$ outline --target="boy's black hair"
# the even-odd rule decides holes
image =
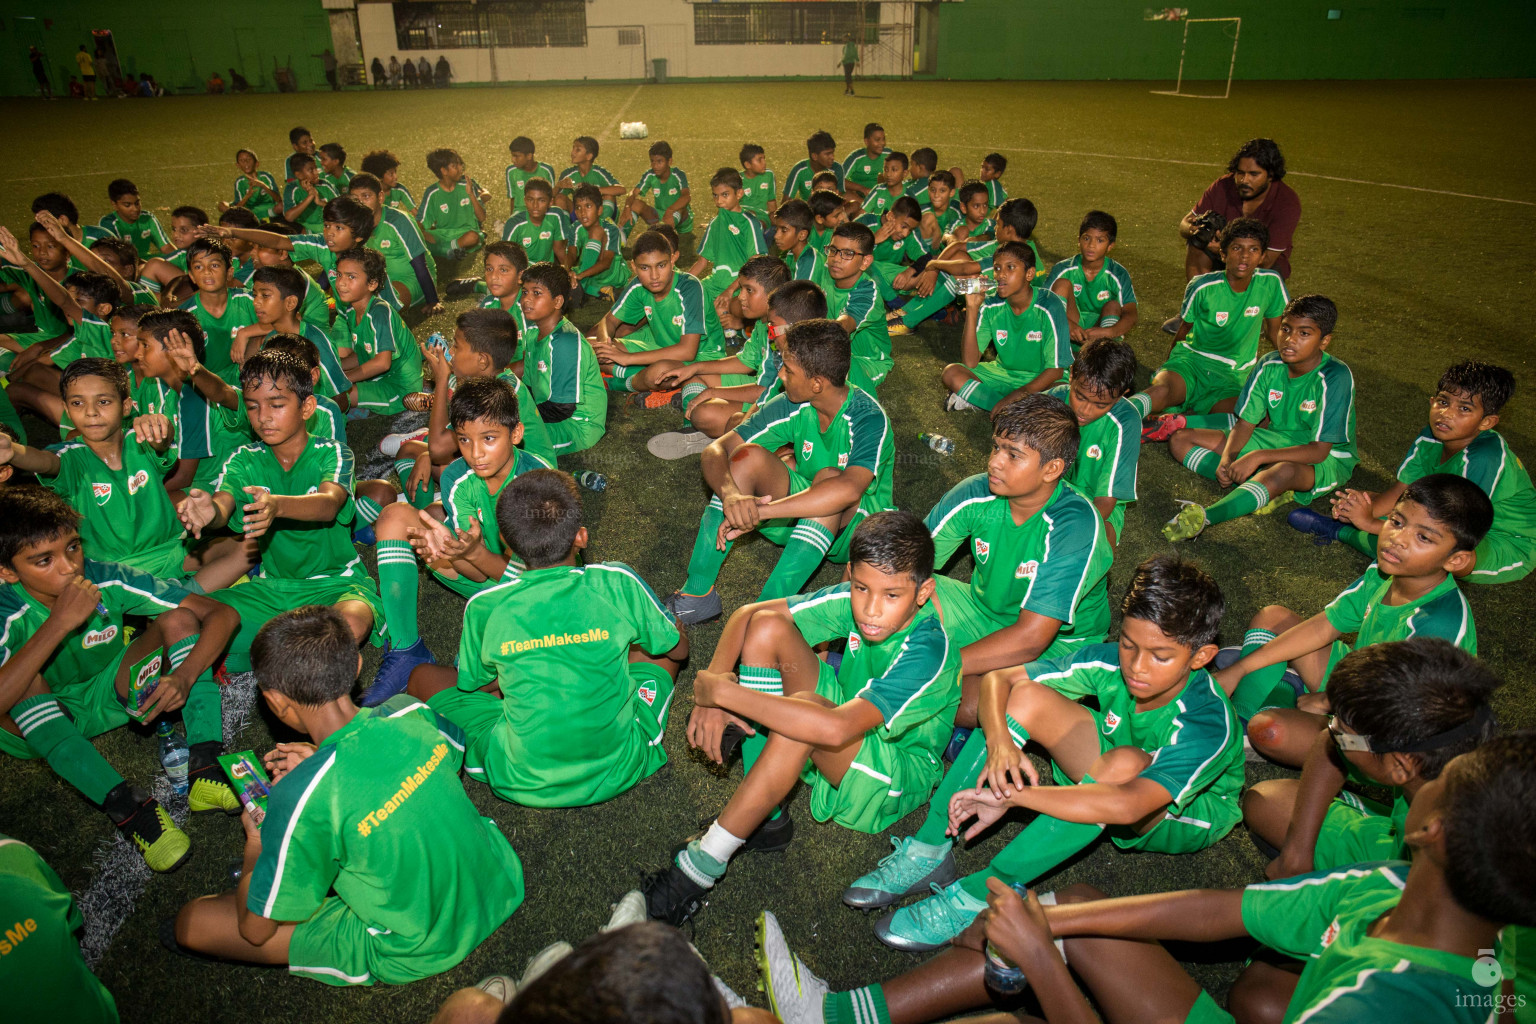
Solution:
[[[929,181],[930,185],[936,182],[945,185],[953,191],[956,187],[956,182],[952,173],[947,170],[935,170],[929,177]]]
[[[649,147],[648,156],[653,157],[658,156],[662,156],[671,161],[673,154],[672,148],[666,141],[658,140]]]
[[[77,206],[67,195],[57,192],[49,192],[38,196],[31,202],[31,211],[34,215],[43,211],[49,212],[59,219],[66,220],[73,224],[79,224],[79,215]]]
[[[250,280],[252,285],[261,284],[271,285],[277,289],[281,298],[285,299],[291,297],[298,299],[301,307],[307,291],[306,278],[303,272],[291,266],[261,266],[254,271]]]
[[[1399,752],[1411,755],[1423,780],[1435,779],[1451,759],[1490,740],[1498,730],[1489,702],[1503,682],[1486,664],[1441,637],[1415,637],[1407,640],[1374,644],[1353,651],[1340,660],[1327,680],[1331,712],[1351,730],[1369,738],[1375,753]]]
[[[996,151],[988,154],[983,158],[982,163],[989,165],[994,169],[999,176],[1006,173],[1008,162],[1006,157]]]
[[[986,183],[976,180],[970,180],[958,190],[957,197],[962,205],[967,204],[971,198],[977,195],[989,195]]]
[[[344,164],[346,159],[346,151],[340,143],[332,142],[321,145],[318,150],[324,153],[333,160]]]
[[[910,161],[907,153],[900,151],[893,151],[885,155],[885,163],[887,166],[893,163],[898,163],[904,168],[910,167]]]
[[[291,222],[280,216],[263,224],[263,230],[286,236],[293,236],[305,233],[304,229],[301,225]],[[290,255],[288,250],[279,250],[286,255]]]
[[[127,305],[120,305],[114,311],[111,319],[126,319],[133,323],[136,328],[145,316],[158,311],[158,307],[143,303]]]
[[[1090,210],[1084,217],[1079,226],[1079,237],[1092,229],[1104,232],[1111,243],[1117,240],[1117,221],[1113,216],[1106,212],[1099,210]]]
[[[810,193],[806,202],[815,217],[827,217],[843,207],[845,201],[836,191],[828,189],[815,189]]]
[[[1005,243],[998,247],[995,252],[995,259],[1004,255],[1010,255],[1021,262],[1029,274],[1033,274],[1036,268],[1034,253],[1026,243],[1014,241]]]
[[[273,334],[261,342],[261,351],[269,350],[288,354],[300,359],[312,372],[320,366],[320,357],[318,348],[315,343],[301,335],[283,332]]]
[[[1166,636],[1193,652],[1203,647],[1217,643],[1224,610],[1224,599],[1218,583],[1197,565],[1170,554],[1153,556],[1138,566],[1121,604],[1122,618],[1134,618],[1152,623]]]
[[[251,645],[250,658],[259,689],[278,693],[303,706],[320,707],[349,694],[357,678],[358,664],[357,642],[347,621],[333,606],[309,605],[280,613],[260,628]]]
[[[769,296],[769,310],[791,325],[806,320],[819,320],[827,318],[828,306],[825,294],[819,286],[808,280],[795,279],[789,281],[775,289]]]
[[[933,575],[935,550],[931,535],[921,519],[909,511],[887,510],[871,516],[858,525],[851,539],[849,550],[849,563],[860,562],[874,566],[888,575],[907,573],[919,587]]]
[[[935,149],[928,147],[919,147],[911,152],[909,168],[915,166],[925,167],[931,170],[937,167],[938,159]]]
[[[1536,872],[1536,816],[1530,812],[1536,800],[1536,732],[1526,730],[1499,737],[1464,755],[1444,777],[1444,808],[1445,879],[1452,896],[1463,909],[1496,923],[1536,927],[1536,887],[1530,883]]]
[[[765,153],[765,149],[760,145],[753,143],[747,143],[742,146],[739,152],[739,162],[743,164],[756,157]]]
[[[535,144],[529,137],[520,135],[512,139],[509,145],[509,152],[522,153],[531,155],[535,153]]]
[[[599,154],[599,142],[593,137],[584,135],[574,138],[573,143],[581,145],[595,160]]]
[[[798,321],[789,327],[785,340],[786,351],[801,367],[808,376],[825,378],[835,387],[845,387],[851,360],[851,340],[846,330],[834,320],[818,318]]]
[[[201,208],[190,205],[182,205],[173,209],[171,214],[172,218],[183,218],[192,221],[196,227],[209,224],[208,214]]]
[[[1097,338],[1082,346],[1070,367],[1070,380],[1085,384],[1094,392],[1122,397],[1134,392],[1138,359],[1130,345],[1120,338]]]
[[[711,189],[722,184],[739,191],[744,188],[740,172],[732,168],[721,167],[711,177],[709,182]]]
[[[111,181],[106,189],[110,200],[115,203],[118,199],[130,194],[135,195],[139,194],[139,190],[131,180],[124,178],[119,178]]]
[[[518,993],[498,1019],[498,1024],[610,1024],[617,1021],[644,1021],[648,1024],[728,1024],[731,1017],[713,984],[707,967],[691,950],[681,932],[660,922],[646,921],[593,936]]]
[[[92,272],[80,271],[68,275],[62,282],[64,286],[74,288],[79,297],[91,307],[85,311],[92,316],[97,316],[95,308],[103,303],[115,308],[122,297],[117,283],[110,277]]]
[[[515,322],[510,314],[500,308],[481,308],[477,307],[460,312],[455,321],[456,329],[464,334],[465,340],[471,350],[490,356],[495,371],[499,372],[512,362],[516,354],[518,334]]]
[[[526,181],[523,189],[525,196],[528,191],[541,191],[551,198],[553,197],[553,184],[542,178],[533,178]]]
[[[292,156],[288,158],[288,166],[296,173],[307,168],[319,166],[316,160],[311,154],[300,152],[295,152]]]
[[[743,265],[738,276],[758,282],[769,295],[789,281],[791,277],[788,266],[781,259],[763,254],[759,254],[749,258]]]
[[[632,258],[638,261],[641,256],[655,252],[660,252],[669,256],[676,251],[671,243],[664,234],[655,230],[647,230],[636,239],[632,251]]]
[[[588,183],[584,183],[573,189],[572,200],[573,209],[576,202],[586,201],[592,204],[599,212],[601,216],[604,199],[598,186]]]
[[[562,313],[569,311],[571,295],[571,285],[569,271],[553,262],[541,261],[530,264],[520,277],[524,287],[533,284],[540,285],[553,296],[560,297],[563,301]]]
[[[436,176],[440,176],[442,170],[448,166],[457,163],[462,163],[462,158],[458,152],[451,148],[439,148],[428,152],[426,156],[426,164],[430,172]]]
[[[863,138],[868,140],[875,131],[885,132],[885,130],[883,126],[875,122],[870,122],[865,125],[863,131]]]
[[[872,255],[875,241],[874,232],[865,225],[852,221],[847,221],[835,228],[831,237],[846,239],[854,243],[862,255]]]
[[[374,228],[373,211],[362,203],[348,195],[343,195],[330,200],[326,203],[322,213],[322,223],[338,223],[348,228],[353,235],[355,244],[360,245],[370,237]]]
[[[350,260],[360,263],[364,270],[367,280],[382,289],[388,286],[388,281],[386,265],[382,255],[372,249],[358,245],[336,254],[335,259],[337,264],[343,261]]]
[[[200,362],[206,359],[206,335],[196,316],[189,310],[176,309],[172,310],[157,310],[139,319],[138,327],[140,332],[146,332],[163,344],[172,330],[179,331],[191,341],[194,352]]]
[[[1246,141],[1229,162],[1227,169],[1228,174],[1236,173],[1240,161],[1246,158],[1252,158],[1261,169],[1265,170],[1272,181],[1280,181],[1286,174],[1285,160],[1276,142],[1267,138],[1257,138]]]
[[[824,130],[818,130],[808,137],[806,143],[808,155],[817,153],[836,148],[835,140],[831,134]]]
[[[649,229],[663,236],[671,246],[673,253],[679,253],[681,249],[680,235],[675,226],[667,222],[662,222]]]
[[[1038,210],[1032,201],[1024,197],[1014,197],[1003,202],[996,211],[996,224],[1006,225],[1023,241],[1030,239],[1038,223]]]
[[[400,161],[390,150],[376,150],[368,153],[364,156],[360,164],[360,169],[381,179],[384,174],[391,170],[399,169]]]
[[[832,170],[828,169],[817,172],[812,179],[813,190],[827,190],[836,193],[839,182],[837,174]]]
[[[259,162],[259,156],[254,150],[247,147],[242,147],[237,149],[235,156],[238,162],[238,157],[242,154],[246,154],[250,155]]]
[[[374,175],[368,172],[356,172],[348,182],[347,192],[358,191],[368,191],[383,196],[383,187],[381,181]]]
[[[499,240],[488,243],[484,248],[483,252],[485,257],[495,255],[504,259],[514,267],[520,277],[530,264],[527,254],[522,245],[516,242],[507,240]]]
[[[813,231],[815,227],[814,220],[814,215],[809,204],[805,201],[797,198],[789,200],[779,205],[774,215],[775,219],[781,220],[797,230]]]
[[[1042,465],[1054,459],[1063,460],[1062,478],[1066,477],[1077,457],[1080,443],[1080,432],[1076,417],[1066,404],[1043,392],[1026,395],[996,409],[992,417],[992,432],[995,436],[1018,442],[1036,452]]]
[[[909,195],[902,195],[891,205],[891,212],[896,216],[920,222],[922,218],[922,212],[921,205],[916,199]]]
[[[522,474],[506,484],[496,503],[497,526],[505,543],[522,559],[528,569],[538,569],[559,563],[569,555],[582,522],[582,505],[578,487],[570,474],[556,469],[537,469]]]
[[[1219,249],[1224,255],[1232,242],[1241,238],[1258,240],[1261,249],[1268,249],[1269,233],[1266,225],[1254,218],[1237,218],[1226,225],[1220,237]]]
[[[54,540],[71,532],[77,532],[81,519],[80,514],[52,490],[34,484],[0,487],[0,567],[13,568],[14,560],[24,548]]]
[[[1453,365],[1444,372],[1437,383],[1436,390],[1480,399],[1484,416],[1496,415],[1513,396],[1516,384],[1514,375],[1504,367],[1476,360],[1466,360]]]
[[[499,377],[482,376],[465,378],[458,381],[450,400],[449,413],[449,426],[456,430],[466,423],[479,420],[496,423],[511,432],[520,424],[518,393],[511,383]]]
[[[288,136],[291,145],[297,145],[301,138],[312,135],[309,129],[301,126],[297,126],[289,130]]]
[[[260,222],[254,213],[245,207],[232,207],[220,213],[218,221],[219,225],[242,228],[255,228],[259,227]]]
[[[127,369],[112,358],[86,357],[77,359],[67,365],[61,373],[59,385],[59,397],[64,400],[69,385],[80,378],[93,376],[102,378],[114,385],[120,399],[126,400],[130,393],[130,381]]]
[[[248,358],[241,367],[239,375],[241,392],[265,382],[271,382],[274,387],[285,386],[294,393],[301,402],[313,395],[314,383],[312,369],[302,358],[293,353],[280,349],[264,347]]]
[[[100,255],[99,250],[105,250],[114,255],[119,263],[123,266],[130,269],[138,265],[139,259],[137,250],[129,240],[113,236],[108,236],[96,240],[89,245],[89,250]]]
[[[189,269],[193,259],[202,256],[211,255],[221,257],[224,261],[226,270],[233,265],[233,255],[227,244],[217,238],[197,237],[186,247],[187,262]]]
[[[1323,295],[1314,293],[1293,298],[1284,309],[1283,315],[1309,319],[1315,323],[1325,337],[1332,334],[1336,325],[1338,314],[1337,306],[1332,300]]]
[[[1423,507],[1430,517],[1450,530],[1456,542],[1455,551],[1474,551],[1493,524],[1494,513],[1492,504],[1485,492],[1476,484],[1463,477],[1448,473],[1436,473],[1420,478],[1406,487],[1398,502],[1412,501]]]

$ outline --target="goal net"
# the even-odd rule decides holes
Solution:
[[[1229,95],[1237,55],[1241,17],[1223,18],[1183,18],[1183,33],[1177,79],[1174,90],[1152,90],[1156,94],[1193,98],[1226,99]]]

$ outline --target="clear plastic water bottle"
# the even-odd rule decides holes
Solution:
[[[604,475],[592,470],[587,470],[576,474],[575,480],[583,487],[595,492],[604,491],[608,485],[608,480]]]
[[[447,352],[449,345],[449,341],[441,331],[436,331],[429,335],[425,342],[427,346],[436,348],[445,353]]]
[[[177,794],[184,795],[189,792],[189,749],[185,739],[169,721],[161,720],[157,727],[156,734],[160,748],[160,759],[173,788]]]
[[[984,983],[988,989],[1001,995],[1015,995],[1023,991],[1027,986],[1027,980],[1023,971],[1003,954],[989,939],[985,946]],[[1010,883],[1010,887],[1014,889],[1023,899],[1028,900],[1027,888],[1024,884]]]
[[[943,455],[952,455],[955,449],[955,444],[953,440],[939,434],[925,432],[919,434],[919,440],[935,451]]]

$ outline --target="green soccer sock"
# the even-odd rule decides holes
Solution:
[[[954,794],[962,789],[973,787],[986,761],[987,753],[985,732],[979,727],[973,730],[931,798],[924,822],[914,837],[917,841],[938,847],[948,841],[949,803]],[[1015,725],[1010,718],[1010,726]]]
[[[1230,432],[1235,425],[1236,419],[1235,414],[1213,414],[1187,415],[1185,419],[1185,429],[1207,429],[1218,430],[1224,433]]]
[[[1270,502],[1272,496],[1263,484],[1250,479],[1237,487],[1205,510],[1207,526],[1252,514]]]
[[[734,543],[728,541],[723,552],[715,548],[719,528],[724,522],[723,507],[717,495],[711,498],[702,517],[688,567],[688,575],[682,588],[682,593],[694,596],[706,595],[713,587],[720,571]]]
[[[396,459],[394,467],[401,491],[412,506],[418,509],[426,509],[431,502],[432,482],[429,475],[414,493],[409,492],[407,485],[410,475],[414,467],[415,459]]]
[[[189,746],[207,742],[223,742],[223,722],[221,693],[210,666],[194,681],[181,712]],[[200,634],[192,634],[171,645],[166,651],[172,671],[179,668],[200,638]]]
[[[123,782],[123,778],[79,731],[52,694],[40,694],[20,700],[11,708],[11,717],[29,746],[50,765],[58,775],[98,806],[112,789]]]
[[[1216,469],[1220,461],[1220,456],[1215,452],[1197,445],[1191,447],[1186,453],[1182,461],[1184,466],[1199,475],[1209,480],[1216,480]]]
[[[1350,547],[1372,558],[1376,557],[1379,540],[1379,536],[1345,524],[1340,529],[1337,539]]]
[[[382,512],[382,507],[372,499],[366,496],[356,498],[356,508],[358,517],[365,525],[371,525],[375,523]]]
[[[1139,392],[1128,397],[1128,401],[1137,409],[1139,414],[1142,419],[1146,419],[1151,415],[1150,406],[1151,400],[1149,395],[1145,392]]]
[[[1246,721],[1265,707],[1274,705],[1276,691],[1282,689],[1293,698],[1290,687],[1282,681],[1287,665],[1283,662],[1247,674],[1240,680],[1231,697],[1231,702],[1239,718]],[[1260,628],[1250,628],[1245,635],[1241,656],[1246,657],[1275,638],[1276,633]]]
[[[681,390],[681,401],[684,409],[687,409],[691,402],[708,389],[704,383],[695,379],[685,383]]]
[[[1094,842],[1104,829],[1104,825],[1069,822],[1041,813],[999,852],[985,869],[962,878],[960,884],[962,889],[977,899],[986,900],[989,894],[986,885],[986,878],[996,876],[1008,883],[1027,884],[1041,877]],[[1082,784],[1090,783],[1093,779],[1085,773]]]
[[[744,687],[769,695],[782,696],[782,677],[779,671],[773,668],[741,664],[738,669],[738,679]],[[767,731],[759,726],[757,734],[745,737],[741,747],[742,765],[744,778],[756,762],[766,745]],[[777,806],[769,816],[768,820],[777,820],[783,811]]]
[[[992,411],[1007,393],[990,387],[973,377],[965,383],[957,394],[961,399],[978,408],[987,411]]]
[[[941,284],[936,284],[932,293],[926,297],[914,296],[902,309],[902,322],[908,329],[915,329],[918,325],[945,308],[955,297]]]
[[[417,607],[419,580],[416,555],[408,541],[380,539],[377,544],[377,564],[380,592],[391,649],[403,649],[414,645],[419,639]]]
[[[759,600],[775,600],[799,593],[824,559],[835,539],[831,531],[815,521],[800,520],[795,527],[763,589]]]
[[[823,1013],[825,1024],[892,1024],[883,991],[879,985],[872,985],[846,992],[836,993],[830,992],[824,996]]]

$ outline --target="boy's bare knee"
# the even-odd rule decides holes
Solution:
[[[387,530],[404,537],[404,532],[408,527],[420,525],[417,509],[407,503],[392,502],[383,508],[375,524],[376,535],[384,536]]]
[[[1291,610],[1281,605],[1267,605],[1259,610],[1251,620],[1250,628],[1265,629],[1274,632],[1282,630],[1289,627],[1297,617]]]
[[[167,611],[157,617],[156,623],[165,641],[171,643],[198,632],[200,628],[200,622],[197,616],[187,609],[178,607]]]
[[[1261,752],[1277,749],[1283,743],[1285,732],[1283,719],[1279,716],[1266,711],[1260,711],[1250,719],[1247,729],[1247,735],[1252,745]]]
[[[1095,781],[1106,784],[1125,784],[1138,776],[1153,760],[1146,751],[1134,746],[1120,746],[1103,753],[1096,761],[1090,773]]]
[[[1077,883],[1055,892],[1055,897],[1058,904],[1066,904],[1096,901],[1109,898],[1106,893],[1094,886],[1084,883]]]

